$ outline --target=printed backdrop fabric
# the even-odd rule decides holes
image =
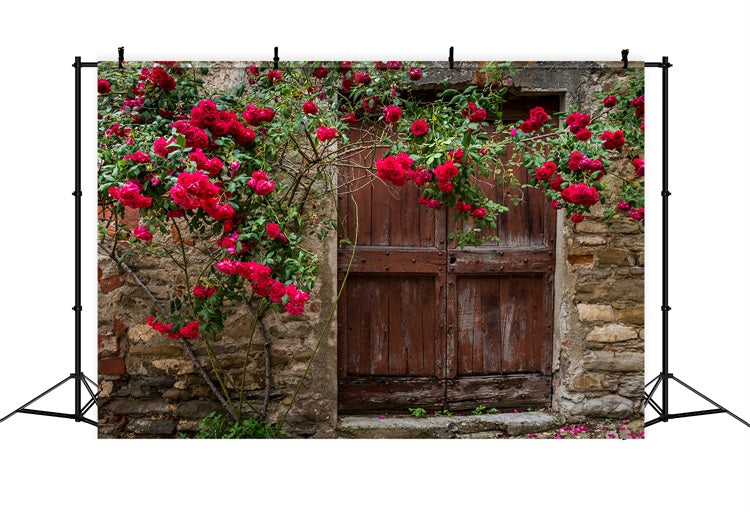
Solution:
[[[381,437],[434,437],[643,438],[644,108],[643,65],[600,62],[380,62],[230,62],[169,62],[99,63],[99,172],[99,436],[108,438]]]

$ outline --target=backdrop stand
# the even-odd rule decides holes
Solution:
[[[645,62],[644,67],[657,67],[662,68],[662,228],[662,370],[660,374],[645,385],[644,393],[645,403],[652,408],[660,416],[644,423],[646,427],[659,422],[666,422],[671,419],[722,413],[726,413],[750,428],[750,423],[725,408],[679,379],[669,372],[668,363],[668,313],[671,309],[668,305],[668,199],[671,194],[668,190],[668,70],[672,65],[665,55],[660,62]],[[671,379],[714,406],[716,408],[677,413],[669,413],[669,383]],[[656,401],[654,396],[658,386],[662,386],[662,401],[660,406]],[[628,64],[627,58],[628,50],[622,50],[622,60],[626,69]]]
[[[75,305],[72,309],[75,313],[75,371],[59,382],[1,419],[2,422],[18,413],[73,419],[77,422],[83,422],[96,426],[97,422],[84,416],[92,407],[98,403],[98,393],[94,392],[91,386],[97,387],[97,383],[85,375],[81,369],[81,231],[81,121],[81,68],[86,67],[97,67],[97,62],[82,62],[80,57],[76,55],[74,65],[75,71],[75,190],[73,194],[75,198]],[[75,385],[74,413],[65,413],[27,408],[33,403],[65,384],[68,380],[73,380]],[[81,405],[82,388],[83,386],[91,397],[85,404]]]

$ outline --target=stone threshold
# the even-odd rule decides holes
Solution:
[[[438,439],[482,437],[498,437],[496,435],[517,436],[556,429],[564,424],[563,417],[546,412],[532,411],[528,412],[489,414],[465,416],[415,418],[411,417],[391,417],[381,418],[370,416],[340,416],[337,430],[339,438],[398,439]]]

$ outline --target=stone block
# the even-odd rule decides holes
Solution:
[[[172,420],[166,420],[160,419],[156,420],[141,418],[130,420],[126,427],[126,431],[134,434],[155,436],[166,435],[171,435],[175,433],[176,422]]]
[[[614,311],[612,306],[606,305],[592,304],[578,303],[577,307],[579,319],[584,322],[609,322],[614,321]]]
[[[593,372],[588,372],[586,373],[580,373],[572,378],[569,386],[571,390],[578,391],[613,391],[617,389],[617,381],[608,374]]]
[[[635,329],[619,324],[607,324],[605,325],[595,327],[586,337],[586,341],[592,342],[611,343],[625,341],[638,338],[638,334]]]
[[[643,305],[633,307],[620,310],[617,313],[618,321],[620,322],[639,325],[644,325],[644,309]]]
[[[609,371],[618,372],[643,372],[644,368],[644,356],[642,352],[622,352],[600,351],[592,351],[584,357],[584,367],[591,370]]]
[[[575,232],[580,233],[588,233],[599,234],[606,233],[610,230],[605,223],[588,220],[583,221],[575,225]]]
[[[120,415],[139,415],[166,414],[172,412],[168,403],[162,400],[144,400],[122,399],[118,399],[110,402],[106,407],[112,413]]]
[[[627,266],[631,266],[631,256],[629,251],[621,249],[611,248],[607,248],[598,251],[597,254],[599,265]]]
[[[179,418],[198,420],[202,419],[212,412],[218,412],[223,411],[222,406],[216,402],[201,400],[191,400],[189,401],[183,402],[178,405],[176,413]]]
[[[580,236],[575,239],[580,245],[585,246],[597,246],[606,244],[606,240],[603,236],[593,235],[589,235],[585,236]]]
[[[106,334],[98,333],[98,352],[100,357],[102,356],[106,357],[111,356],[117,353],[119,346],[119,344],[116,336],[112,334]]]
[[[123,357],[115,357],[113,358],[105,358],[99,359],[99,373],[103,375],[124,375],[126,371],[125,361]]]

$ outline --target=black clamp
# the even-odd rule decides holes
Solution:
[[[661,193],[662,197],[667,197],[672,195],[670,191],[662,191]]]
[[[661,310],[664,312],[667,312],[671,310],[672,308],[669,306],[663,306],[665,305],[661,306]]]
[[[82,195],[82,191],[75,191],[71,193],[73,194],[72,195],[77,197],[81,197]]]
[[[622,63],[623,61],[623,69],[628,69],[628,59],[629,49],[624,49],[620,51],[622,56],[621,61]]]
[[[74,311],[78,312],[82,311],[82,306],[75,306],[71,309]]]
[[[278,51],[278,47],[274,47],[274,59],[273,57],[274,65],[274,70],[278,70],[278,64],[279,60]]]
[[[118,66],[119,68],[123,68],[124,58],[124,47],[122,47],[124,46],[118,47]]]
[[[449,69],[453,70],[454,68],[454,47],[451,46],[449,50],[449,57],[448,62],[449,60]]]

